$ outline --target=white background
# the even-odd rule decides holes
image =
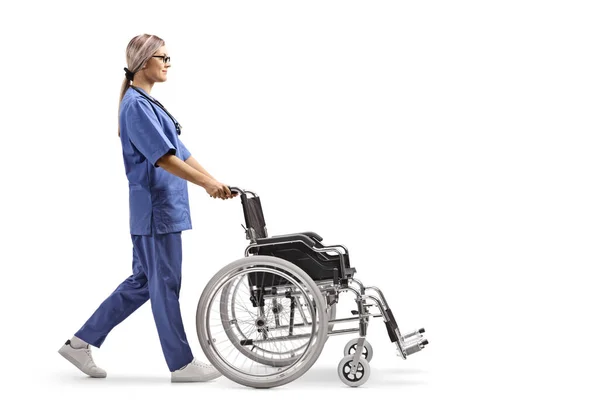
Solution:
[[[431,345],[405,361],[397,357],[380,319],[372,321],[367,335],[375,350],[370,381],[358,390],[349,389],[337,379],[336,368],[348,336],[332,337],[314,366],[302,378],[267,393],[294,398],[360,398],[383,395],[399,398],[597,398],[598,349],[599,187],[599,9],[594,1],[231,1],[27,2],[1,3],[2,45],[1,115],[2,127],[2,302],[2,397],[121,398],[192,398],[210,396],[265,396],[223,378],[209,384],[171,385],[148,302],[112,332],[102,347],[93,351],[97,363],[109,372],[106,380],[87,379],[56,352],[132,269],[128,218],[128,193],[117,129],[118,96],[124,73],[126,44],[139,33],[154,33],[165,40],[173,63],[166,83],[156,84],[152,92],[183,125],[182,139],[201,164],[220,181],[254,191],[260,196],[270,235],[313,230],[323,236],[326,244],[346,244],[359,280],[382,288],[403,331],[424,326]],[[224,265],[243,256],[246,244],[240,200],[212,200],[201,187],[189,184],[193,229],[185,232],[181,308],[194,355],[205,361],[195,331],[195,309],[205,283]]]

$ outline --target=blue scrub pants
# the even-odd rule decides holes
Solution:
[[[181,232],[165,234],[152,234],[152,236],[132,235],[133,249],[132,275],[120,284],[104,301],[75,335],[77,337],[96,347],[100,347],[111,330],[125,319],[149,299],[165,359],[171,372],[185,366],[194,359],[187,340],[182,321],[179,302],[179,295],[181,283],[182,249]]]

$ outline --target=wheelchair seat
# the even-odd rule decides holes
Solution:
[[[348,254],[343,253],[344,267],[344,275],[342,272],[341,263],[339,254],[329,254],[326,252],[320,252],[313,250],[316,248],[322,248],[327,247],[322,244],[320,240],[315,240],[312,238],[322,238],[313,232],[302,232],[289,234],[279,235],[263,238],[256,238],[256,243],[259,247],[255,248],[253,253],[259,255],[268,255],[281,258],[291,262],[299,267],[303,270],[314,280],[332,280],[336,281],[339,279],[352,278],[356,270],[350,267]]]
[[[313,231],[270,236],[268,235],[260,198],[250,191],[241,192],[241,198],[246,226],[246,238],[253,242],[248,251],[257,255],[268,255],[281,258],[291,262],[301,268],[314,280],[332,280],[337,283],[341,279],[352,278],[356,270],[350,267],[349,256],[346,252],[342,253],[344,266],[344,271],[342,271],[342,261],[339,254],[332,255],[325,252],[314,250],[326,248],[322,243],[323,238]],[[252,198],[246,195],[253,194]]]

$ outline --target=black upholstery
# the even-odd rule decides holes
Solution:
[[[292,241],[299,240],[305,243],[309,247],[316,247],[316,242],[312,239],[306,235],[302,233],[297,233],[295,234],[278,235],[266,238],[259,238],[256,240],[257,244],[279,243],[288,241]]]
[[[312,239],[303,233],[292,234],[280,235],[268,238],[261,238],[256,240],[256,244],[261,245],[260,247],[251,249],[252,254],[274,256],[291,262],[299,267],[303,270],[314,280],[322,280],[344,278],[352,277],[356,270],[350,267],[348,254],[342,254],[344,260],[345,272],[345,276],[342,276],[340,258],[339,254],[332,255],[322,252],[318,252],[312,249],[325,247],[318,241]]]
[[[268,236],[262,208],[259,197],[252,197],[248,198],[245,193],[241,195],[241,200],[244,212],[244,216],[247,228],[246,238],[251,240],[250,229],[254,230],[254,233],[257,238],[264,238]]]
[[[319,235],[314,232],[310,231],[308,232],[303,232],[299,233],[307,236],[310,238],[319,242],[322,242],[323,238]],[[271,237],[277,238],[289,236],[290,234],[288,234],[286,235],[275,235]],[[295,234],[291,234],[292,235],[297,235]]]
[[[332,279],[336,282],[340,279],[352,277],[356,270],[350,266],[348,254],[343,254],[345,276],[343,276],[339,254],[331,255],[324,252],[318,252],[313,249],[327,247],[322,244],[323,237],[312,231],[272,236],[268,236],[260,200],[258,196],[247,197],[246,193],[242,193],[241,197],[246,225],[246,238],[254,240],[258,247],[252,247],[249,251],[253,254],[274,256],[291,262],[302,269],[314,280],[327,280]],[[251,279],[256,284],[262,285],[281,284],[272,274],[264,273],[254,273]]]

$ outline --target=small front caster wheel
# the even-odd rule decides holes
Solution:
[[[341,380],[347,385],[351,387],[357,387],[365,383],[368,379],[370,375],[370,367],[368,362],[363,358],[360,359],[358,366],[355,373],[351,374],[353,355],[348,355],[343,358],[338,365],[338,375]]]
[[[353,355],[355,354],[358,344],[358,339],[351,339],[346,345],[344,349],[344,356]],[[369,362],[373,359],[373,349],[370,343],[365,340],[363,349],[361,357],[365,359]]]

